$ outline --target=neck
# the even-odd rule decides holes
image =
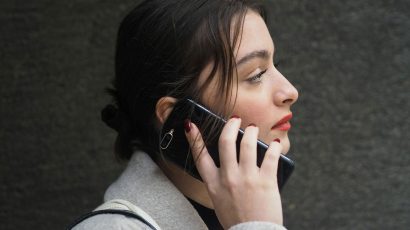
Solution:
[[[157,163],[162,170],[165,174],[172,182],[178,189],[181,192],[187,197],[204,206],[208,208],[213,209],[213,205],[211,200],[209,197],[205,184],[199,180],[193,177],[188,174],[183,170],[173,163],[171,162],[160,159]]]

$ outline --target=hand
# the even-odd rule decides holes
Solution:
[[[220,222],[224,228],[228,228],[236,224],[249,221],[266,221],[278,224],[282,224],[283,220],[282,213],[281,200],[277,183],[277,169],[278,161],[282,148],[280,144],[274,141],[270,144],[260,168],[256,165],[256,152],[258,132],[258,128],[253,126],[248,126],[245,130],[240,146],[240,154],[239,163],[237,162],[236,145],[236,139],[241,123],[241,118],[231,118],[226,124],[222,131],[219,141],[220,167],[216,167],[215,163],[204,146],[204,142],[198,129],[193,123],[189,123],[190,128],[186,134],[195,160],[196,166],[205,184],[217,215]]]

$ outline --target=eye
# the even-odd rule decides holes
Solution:
[[[247,79],[247,81],[251,82],[252,83],[257,83],[261,81],[263,76],[263,73],[264,75],[267,71],[267,69],[264,70],[253,76]]]

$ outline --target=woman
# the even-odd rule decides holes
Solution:
[[[126,200],[141,209],[149,222],[164,229],[270,229],[283,229],[281,201],[276,179],[276,173],[279,155],[288,151],[290,145],[287,133],[290,128],[289,120],[291,116],[290,107],[298,98],[297,91],[276,68],[273,62],[275,47],[265,23],[262,9],[252,2],[235,0],[181,0],[153,0],[143,2],[126,16],[119,29],[116,54],[116,75],[111,92],[116,106],[107,106],[103,112],[103,119],[111,127],[117,130],[116,153],[119,158],[129,160],[129,164],[121,176],[106,191],[105,200],[120,199]],[[206,148],[198,127],[187,119],[185,123],[185,131],[196,165],[203,181],[198,180],[186,173],[179,167],[162,157],[159,150],[159,135],[161,128],[176,103],[183,98],[191,98],[228,119],[219,139],[220,167],[216,167]],[[88,218],[77,225],[75,229],[149,229],[143,221],[114,214],[102,214]],[[256,164],[256,144],[257,138],[270,145],[260,168]],[[245,131],[241,144],[240,158],[237,162],[235,142],[239,127]]]

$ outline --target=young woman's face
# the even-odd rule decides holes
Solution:
[[[233,114],[239,116],[242,120],[242,128],[246,127],[250,124],[255,124],[259,129],[259,134],[258,138],[268,144],[276,138],[280,139],[284,153],[288,152],[290,145],[288,137],[288,132],[290,128],[289,120],[292,114],[290,108],[292,104],[298,99],[298,93],[294,86],[275,68],[273,59],[274,55],[274,44],[266,25],[262,18],[257,13],[250,11],[246,16],[244,20],[242,35],[239,39],[239,47],[235,47],[235,53],[238,75],[238,85],[233,87],[232,97],[237,93],[236,101],[233,99],[229,108],[233,108]],[[217,95],[216,78],[214,78],[210,85],[204,91],[202,99],[205,104],[211,107],[219,103]],[[211,66],[209,66],[202,71],[200,78],[200,82],[204,80],[211,70]]]

